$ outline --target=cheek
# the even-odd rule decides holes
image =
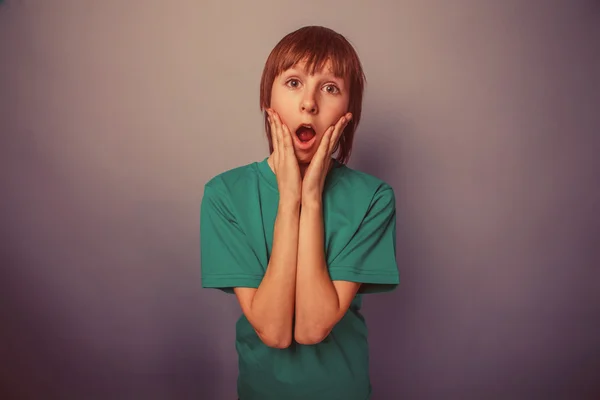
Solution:
[[[331,108],[327,116],[327,124],[330,125],[334,125],[338,122],[341,117],[347,113],[347,108],[343,107],[337,107],[335,108]]]
[[[272,95],[270,108],[272,109],[279,115],[283,123],[287,119],[287,115],[289,111],[290,108],[288,103],[284,97],[280,96],[273,96]]]
[[[275,88],[274,86],[271,92],[270,105],[269,107],[279,114],[280,113],[282,108],[281,105],[282,101],[281,97]]]
[[[327,108],[329,117],[335,122],[345,114],[348,112],[349,102],[347,98],[337,98],[327,103]]]

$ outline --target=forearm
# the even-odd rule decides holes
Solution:
[[[314,202],[308,205],[303,205],[300,217],[298,252],[298,260],[296,277],[295,334],[296,340],[300,343],[310,344],[319,342],[329,333],[339,314],[340,308],[338,295],[329,275],[325,257],[324,244],[324,229],[322,211],[322,203]]]
[[[268,266],[262,281],[257,290],[252,301],[251,307],[252,323],[262,340],[274,347],[287,347],[291,343],[295,296],[296,280],[296,268],[298,249],[299,221],[299,204],[280,203],[274,227],[272,251]]]

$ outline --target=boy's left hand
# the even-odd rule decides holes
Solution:
[[[322,193],[325,181],[330,168],[332,159],[331,156],[336,145],[344,129],[352,117],[352,113],[347,113],[339,119],[337,123],[326,131],[317,150],[305,172],[302,184],[302,202],[305,203],[308,201],[320,204],[322,197]]]

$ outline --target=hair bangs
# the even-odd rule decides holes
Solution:
[[[331,72],[338,78],[350,78],[352,68],[349,62],[349,53],[342,42],[329,37],[318,40],[309,40],[313,38],[306,38],[298,42],[292,42],[290,46],[282,46],[281,53],[276,59],[274,74],[278,75],[287,70],[294,67],[303,62],[307,73],[314,74],[318,71],[321,71],[330,63]]]

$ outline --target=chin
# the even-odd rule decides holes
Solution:
[[[304,157],[302,158],[297,158],[299,164],[302,164],[307,165],[311,163],[312,157]]]
[[[298,151],[296,151],[295,154],[297,159],[299,163],[303,164],[307,164],[311,162],[311,161],[314,156],[314,154],[308,154],[304,152]]]

